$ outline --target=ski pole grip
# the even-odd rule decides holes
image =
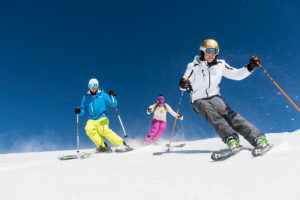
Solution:
[[[188,87],[190,91],[193,91],[193,89],[191,85],[189,83],[189,87]],[[188,78],[184,78],[185,82],[186,81],[190,80]]]

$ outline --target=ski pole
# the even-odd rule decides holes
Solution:
[[[77,115],[77,153],[79,153],[79,116],[77,113],[76,117]]]
[[[184,130],[183,121],[181,119],[182,131],[182,138],[185,145],[185,139]]]
[[[170,150],[170,148],[171,144],[174,131],[176,123],[178,116],[179,111],[182,99],[184,92],[184,90],[182,90],[182,91],[178,107],[175,120],[174,123],[172,132],[169,143],[167,151],[168,153]]]
[[[148,132],[152,131],[151,130],[151,117],[152,113],[150,113],[149,118],[149,126],[148,130],[150,130]]]
[[[273,82],[277,87],[285,96],[293,105],[300,113],[300,109],[299,108],[290,98],[280,87],[275,81],[268,73],[261,65],[257,60],[256,64],[260,65],[259,66],[265,73]]]
[[[127,138],[128,136],[126,133],[125,129],[122,122],[121,118],[116,105],[114,99],[112,95],[111,97],[114,104],[115,109],[120,122],[121,126],[123,130],[124,136],[124,138]]]

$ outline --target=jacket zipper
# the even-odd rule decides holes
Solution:
[[[207,91],[210,87],[210,71],[208,69],[209,75],[209,87],[206,89],[207,99],[209,95],[208,96],[208,91]],[[202,72],[202,73],[205,80],[205,74],[203,69]]]
[[[209,97],[207,89],[208,90],[210,87],[210,78],[211,80],[210,75],[210,71],[208,69],[209,75],[209,86],[206,90],[207,98]]]
[[[94,100],[94,96],[93,98],[92,96],[93,100],[91,104],[91,109],[94,114],[93,106]]]

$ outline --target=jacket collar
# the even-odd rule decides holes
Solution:
[[[203,60],[202,61],[200,56],[195,56],[194,61],[194,66],[199,65],[202,63],[203,63],[209,68],[214,65],[218,64],[218,60],[216,59],[211,63],[206,62],[208,61]]]
[[[99,96],[102,92],[102,90],[98,90],[95,95],[95,96]],[[91,91],[90,93],[90,89],[87,93],[87,95],[88,95],[92,96]]]

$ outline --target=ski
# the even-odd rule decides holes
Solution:
[[[112,152],[121,153],[128,152],[134,150],[134,149],[128,146],[127,148],[123,149],[116,149]]]
[[[58,159],[63,161],[66,160],[80,159],[84,159],[89,157],[93,154],[91,153],[79,153],[75,155],[67,155],[59,156]]]
[[[265,147],[263,148],[254,148],[252,151],[253,158],[254,157],[261,156],[263,155],[270,150],[273,146],[274,145],[270,144]]]
[[[152,145],[157,146],[162,145],[160,143],[154,142],[143,142],[142,145],[144,146],[148,146]]]
[[[171,147],[183,147],[187,144],[183,143],[181,144],[171,145]],[[170,147],[170,145],[168,144],[166,144],[166,147]]]
[[[62,156],[59,156],[58,159],[61,160],[65,160],[78,159],[79,158],[78,155],[66,155]]]
[[[240,146],[241,147],[236,148],[232,150],[228,149],[225,150],[215,151],[211,154],[211,159],[215,161],[222,161],[227,159],[235,155],[241,151],[243,150],[247,150],[251,151],[252,149],[252,148]]]
[[[96,151],[89,153],[81,153],[74,155],[76,154],[72,155],[67,155],[59,156],[58,159],[63,161],[67,160],[82,159],[88,158],[92,156],[93,155],[98,154],[96,155],[103,154],[118,153],[122,153],[127,152],[135,150],[134,149],[130,147],[129,147],[125,149],[117,149],[113,150],[110,152],[96,152]]]

